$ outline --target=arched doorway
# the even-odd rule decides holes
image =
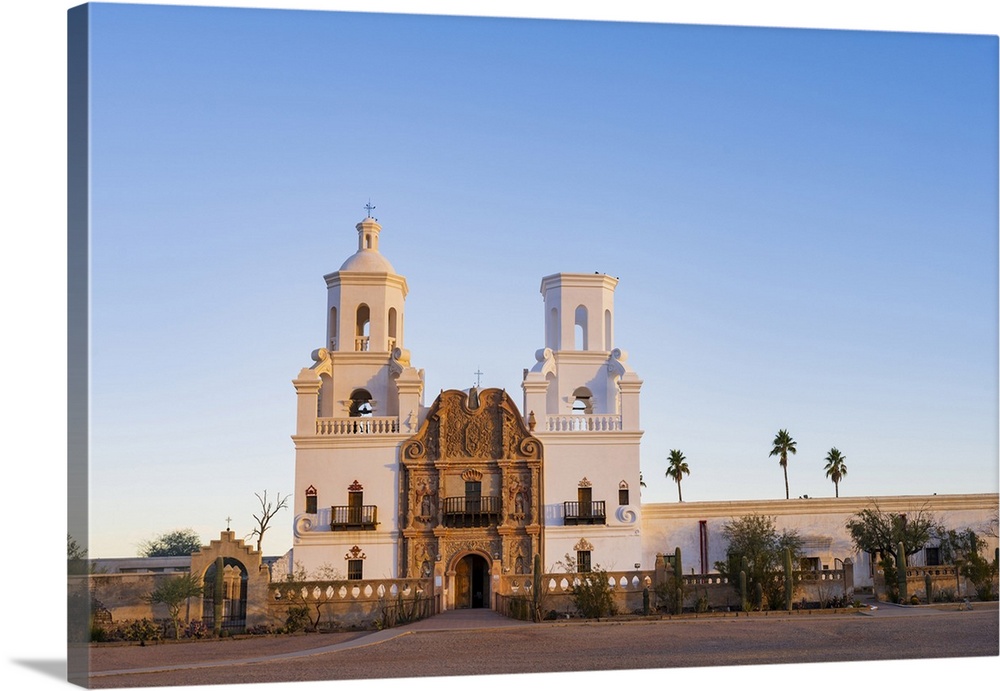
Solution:
[[[233,632],[240,632],[246,627],[248,571],[239,560],[227,556],[223,560],[222,587],[222,613],[221,628]],[[206,570],[203,579],[204,586],[203,607],[203,623],[210,629],[214,627],[215,610],[214,605],[216,570],[216,563],[213,562]]]
[[[477,554],[468,554],[460,559],[456,566],[455,573],[455,609],[486,608],[490,607],[490,582],[488,561],[483,557]]]

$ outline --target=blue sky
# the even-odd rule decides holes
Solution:
[[[481,0],[476,11],[493,16],[555,17],[702,25],[852,29],[857,32],[612,27],[645,40],[587,42],[583,31],[522,41],[512,51],[484,45],[477,63],[469,53],[468,30],[436,44],[412,36],[403,60],[382,27],[366,36],[344,31],[338,46],[363,48],[354,53],[298,38],[293,45],[225,38],[210,69],[181,70],[203,34],[191,34],[172,54],[150,37],[147,56],[135,60],[134,97],[109,90],[127,117],[115,134],[113,109],[104,105],[104,151],[94,170],[135,194],[97,190],[94,198],[107,244],[95,247],[95,266],[108,269],[93,322],[118,330],[95,339],[135,377],[130,383],[96,352],[95,445],[106,453],[102,511],[94,516],[96,554],[132,554],[137,540],[186,523],[211,538],[231,514],[238,530],[247,531],[253,490],[291,490],[291,379],[322,338],[323,275],[354,250],[353,228],[370,196],[385,227],[384,250],[410,282],[406,336],[416,364],[427,369],[428,391],[471,383],[474,370],[512,391],[542,336],[538,280],[554,270],[603,270],[618,276],[618,339],[643,377],[647,499],[674,500],[661,468],[669,447],[684,449],[693,467],[684,492],[689,501],[720,498],[739,485],[741,496],[781,497],[780,467],[765,454],[776,428],[786,425],[801,444],[789,470],[792,493],[829,494],[819,460],[834,443],[846,453],[850,470],[842,493],[996,490],[996,48],[1000,25],[980,0],[956,0],[936,7],[898,0],[791,3],[779,1],[560,3]],[[27,572],[36,593],[61,592],[65,473],[65,273],[65,13],[74,3],[40,0],[1,6],[7,109],[4,114],[5,250],[0,256],[5,315],[18,337],[2,339],[9,520],[4,545],[17,566],[4,570],[7,593],[22,593]],[[61,687],[65,652],[57,616],[39,618],[35,598],[12,597],[6,605],[20,632],[10,642],[4,677],[34,688]],[[273,0],[268,6],[453,14],[469,8],[452,2]],[[952,667],[927,659],[864,665],[864,677],[952,680]],[[144,296],[176,333],[148,318],[123,318],[128,302],[110,280]],[[416,70],[434,54],[461,54],[429,80]],[[771,668],[713,669],[716,678],[770,678]],[[512,74],[457,71],[498,62],[527,72],[511,89]],[[517,328],[498,348],[476,333],[495,331],[501,319]],[[265,546],[275,554],[290,531],[277,523]],[[616,672],[617,681],[649,682],[657,672]],[[698,683],[700,670],[670,670],[671,681]],[[117,400],[115,393],[137,383],[150,395]],[[207,398],[223,382],[236,406]],[[835,685],[846,668],[828,665],[820,677]],[[153,397],[161,407],[161,420],[141,411]],[[287,65],[283,55],[306,66],[273,80]],[[185,77],[173,90],[140,86]],[[107,86],[122,66],[105,59]],[[928,32],[993,36],[970,41]],[[166,457],[179,472],[153,472]],[[669,31],[670,41],[648,39],[657,30]],[[995,669],[995,659],[963,663]],[[499,677],[476,682],[498,689]]]
[[[601,271],[618,277],[616,339],[643,380],[644,501],[674,501],[677,488],[663,476],[669,449],[682,449],[692,470],[684,485],[687,501],[784,497],[782,470],[768,452],[777,429],[786,427],[799,444],[788,470],[792,495],[832,496],[822,459],[836,445],[848,458],[842,495],[984,492],[997,490],[997,43],[995,37],[889,33],[97,4],[92,14],[92,553],[125,556],[150,535],[186,525],[211,539],[230,515],[239,535],[251,531],[256,491],[287,492],[292,488],[294,396],[290,381],[323,341],[325,288],[322,278],[356,250],[355,228],[370,197],[384,229],[381,250],[409,281],[405,336],[415,365],[427,371],[426,403],[442,388],[466,388],[481,368],[484,386],[504,386],[520,400],[520,373],[542,344],[541,276],[560,271]],[[283,513],[264,543],[266,553],[283,553],[290,545],[290,512]]]

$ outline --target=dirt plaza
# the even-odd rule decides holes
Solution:
[[[97,646],[92,651],[91,686],[98,688],[393,678],[776,664],[940,658],[994,657],[1000,653],[997,603],[986,603],[969,612],[952,607],[897,607],[883,604],[878,609],[859,612],[676,618],[659,620],[549,622],[536,625],[504,619],[487,610],[451,611],[406,627],[374,633],[362,632],[137,646]]]

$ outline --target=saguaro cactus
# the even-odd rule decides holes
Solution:
[[[763,610],[763,588],[762,584],[758,581],[755,586],[755,596],[758,610]]]
[[[682,555],[681,548],[676,546],[675,551],[674,569],[675,579],[675,614],[681,614],[683,610],[683,578]]]
[[[650,597],[649,588],[645,587],[643,590],[643,615],[647,617],[650,613]]]
[[[785,600],[785,607],[787,611],[791,611],[792,607],[792,599],[794,586],[792,564],[792,557],[790,548],[786,548],[784,556]]]
[[[540,554],[535,554],[533,562],[532,599],[532,615],[533,621],[538,622],[542,620],[541,606],[542,596],[542,566]]]
[[[213,588],[213,635],[218,638],[221,634],[222,628],[224,589],[224,557],[218,556],[215,562],[215,570]]]
[[[931,577],[929,573],[925,573],[925,594],[926,600],[928,604],[932,602],[932,581]]]
[[[896,561],[897,581],[899,593],[899,601],[905,603],[907,600],[906,562],[904,544],[900,541],[897,546],[896,556]]]
[[[740,586],[741,608],[744,612],[748,611],[747,594],[747,575],[745,570],[740,572]]]

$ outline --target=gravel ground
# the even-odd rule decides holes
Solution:
[[[220,667],[126,674],[90,679],[93,688],[343,679],[358,679],[634,669],[956,657],[997,656],[1000,652],[1000,629],[996,607],[967,612],[926,610],[860,615],[738,617],[626,622],[551,623],[515,628],[480,629],[473,631],[410,631],[372,646],[344,649],[295,659],[236,664]],[[173,654],[215,656],[241,641],[162,645],[151,648],[97,648],[94,652],[94,670],[163,664]],[[333,634],[279,639],[247,640],[240,658],[335,644]]]
[[[369,631],[336,633],[243,638],[237,639],[208,640],[175,643],[170,641],[143,646],[112,644],[94,646],[91,651],[91,672],[110,670],[155,667],[184,663],[255,658],[265,655],[276,655],[321,647],[350,641],[368,635]]]

